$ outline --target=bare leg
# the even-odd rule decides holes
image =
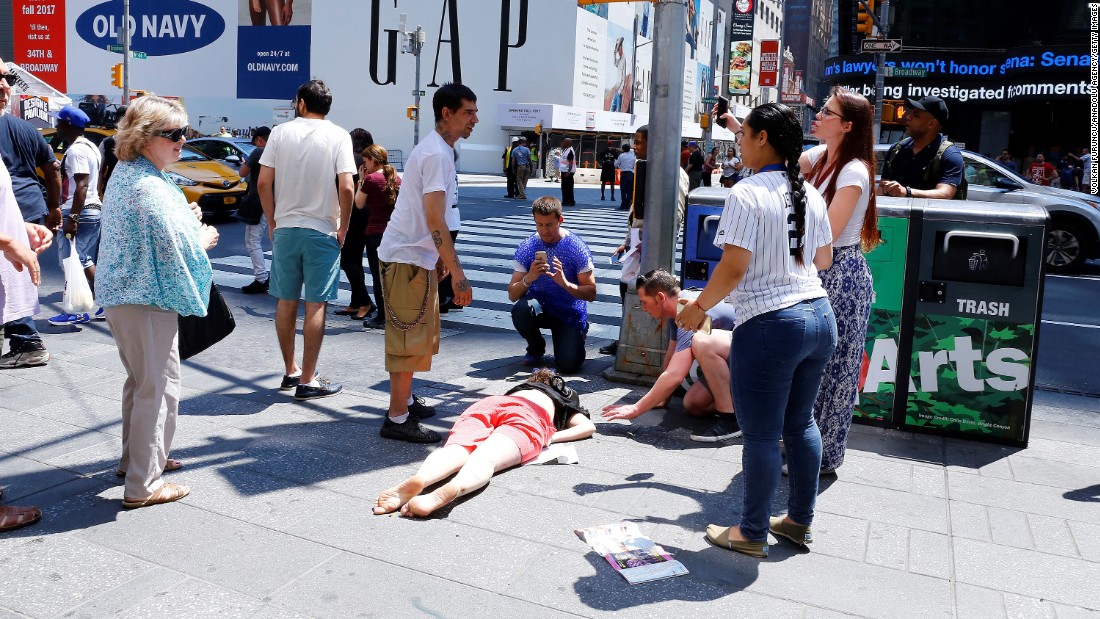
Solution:
[[[298,305],[298,301],[280,299],[277,304],[275,321],[278,340],[285,367],[285,374],[291,375],[297,372],[299,368],[295,360],[295,339]]]
[[[413,372],[390,372],[390,404],[388,414],[391,418],[399,416],[408,412],[408,399],[411,394],[411,389],[413,376]]]
[[[722,330],[716,330],[709,334],[696,333],[692,342],[692,351],[710,387],[716,411],[720,413],[730,413],[734,411],[730,387],[730,379],[728,361],[730,350],[731,336],[730,332]]]
[[[683,408],[687,414],[695,416],[711,415],[716,409],[714,403],[715,402],[710,392],[700,381],[691,386],[683,398]]]
[[[511,438],[498,432],[494,432],[470,454],[469,460],[463,465],[454,479],[435,491],[427,495],[413,497],[402,509],[402,515],[424,517],[457,498],[480,488],[487,484],[493,474],[506,468],[520,464],[521,456],[519,448]]]
[[[266,22],[264,8],[265,0],[250,0],[249,5],[249,12],[252,26],[265,26]]]
[[[305,318],[303,324],[304,347],[303,354],[302,374],[300,380],[302,384],[308,383],[313,380],[325,331],[325,313],[327,304],[323,302],[311,302],[307,301],[305,305]]]
[[[461,469],[470,460],[470,453],[465,447],[458,445],[449,445],[431,453],[421,465],[416,473],[396,486],[379,493],[373,512],[377,514],[391,513],[402,507],[412,498],[419,494],[425,487],[438,482]]]
[[[267,8],[269,20],[269,24],[273,26],[284,26],[282,13],[283,5],[282,0],[268,0],[267,4]]]

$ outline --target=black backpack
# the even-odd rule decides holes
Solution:
[[[934,188],[936,184],[935,179],[939,179],[941,175],[943,154],[953,143],[947,139],[943,139],[936,153],[925,170],[923,180]],[[906,138],[894,144],[888,151],[886,156],[883,170],[893,171],[893,161],[903,145],[912,144],[913,138]],[[960,183],[953,198],[957,200],[966,200],[968,191],[968,183],[965,176],[965,165],[964,172]]]

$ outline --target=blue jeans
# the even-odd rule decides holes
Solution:
[[[754,317],[734,329],[729,359],[735,411],[744,436],[742,464],[745,483],[744,504],[740,529],[747,540],[763,540],[767,538],[772,499],[781,477],[781,457],[779,441],[781,435],[786,449],[790,490],[787,513],[794,522],[808,526],[812,523],[821,459],[821,437],[813,416],[813,407],[825,366],[836,346],[837,334],[835,318],[828,299],[823,297]]]
[[[586,333],[551,315],[543,309],[538,301],[529,297],[518,300],[512,307],[511,314],[514,327],[527,342],[527,354],[538,356],[545,354],[546,342],[539,329],[545,328],[551,331],[554,348],[555,365],[560,373],[574,373],[578,371],[585,360],[585,343]]]
[[[78,225],[75,239],[76,251],[82,265],[86,268],[95,265],[97,261],[100,242],[100,231],[101,209],[98,205],[86,206],[78,215]],[[63,264],[64,259],[70,255],[70,241],[62,235],[55,239],[58,250],[59,264]],[[63,211],[63,216],[67,218],[70,211]]]
[[[33,350],[43,348],[41,336],[37,330],[35,324],[33,317],[29,316],[3,324],[5,337],[10,340],[10,351],[15,352],[21,352],[25,350]]]

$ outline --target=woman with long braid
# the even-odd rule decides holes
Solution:
[[[816,189],[805,184],[799,168],[802,140],[801,126],[791,108],[771,102],[754,108],[738,132],[744,165],[758,172],[734,186],[727,198],[714,242],[724,252],[704,291],[681,311],[677,321],[682,328],[698,330],[705,320],[705,311],[726,297],[737,308],[729,361],[734,408],[745,438],[742,460],[745,489],[741,523],[728,527],[708,525],[705,539],[717,546],[756,557],[768,556],[768,531],[803,546],[812,540],[810,529],[817,492],[821,453],[820,433],[813,417],[813,406],[826,362],[832,356],[836,341],[835,317],[815,269],[828,269],[832,259],[831,234],[824,200]],[[772,499],[781,477],[780,437],[786,446],[790,491],[788,515],[770,518]],[[727,123],[737,129],[737,120],[726,114]]]
[[[812,133],[824,143],[803,153],[800,159],[801,170],[826,200],[834,245],[832,267],[819,273],[837,317],[837,348],[825,368],[824,378],[816,400],[814,412],[822,437],[821,474],[832,474],[843,462],[857,394],[873,289],[871,273],[863,254],[882,242],[877,223],[874,185],[873,108],[864,96],[841,87],[835,87],[812,124]]]

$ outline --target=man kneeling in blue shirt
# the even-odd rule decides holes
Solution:
[[[588,329],[587,303],[596,299],[596,285],[590,249],[579,236],[563,228],[562,205],[557,198],[546,196],[536,200],[531,207],[537,231],[519,244],[514,257],[514,272],[508,287],[509,300],[514,302],[511,313],[514,326],[527,342],[523,365],[536,368],[542,364],[546,344],[540,329],[550,329],[553,341],[555,362],[559,373],[576,373],[585,360],[585,340]]]

